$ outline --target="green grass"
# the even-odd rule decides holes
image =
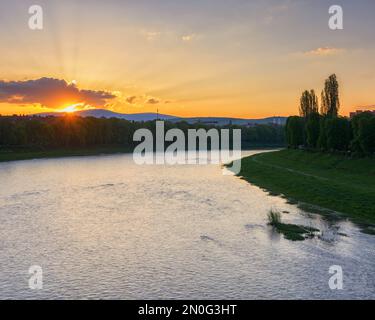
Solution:
[[[0,150],[0,162],[5,162],[19,160],[39,159],[44,158],[59,158],[63,157],[84,156],[91,156],[103,154],[127,153],[132,151],[127,148],[119,146],[109,146],[107,147],[103,147],[80,149],[63,149],[43,151],[27,150]]]
[[[283,234],[286,239],[293,241],[302,241],[307,238],[311,238],[315,236],[315,232],[319,232],[319,230],[311,227],[303,226],[292,224],[288,224],[282,223],[281,219],[281,215],[278,211],[270,210],[268,214],[268,219],[269,223],[268,224],[274,228],[278,233]]]
[[[370,158],[352,159],[342,156],[310,152],[299,150],[284,150],[275,152],[263,153],[242,159],[242,168],[239,175],[248,181],[275,194],[282,194],[292,203],[301,202],[312,205],[309,209],[318,213],[325,212],[329,216],[329,210],[340,212],[349,217],[355,222],[369,224],[375,224],[375,160]],[[318,205],[321,209],[313,208]]]
[[[281,216],[280,212],[276,211],[275,211],[271,209],[268,214],[268,218],[269,224],[270,225],[274,226],[280,224],[281,222]]]

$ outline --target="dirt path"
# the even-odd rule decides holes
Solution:
[[[256,158],[256,156],[252,156],[254,157],[251,157],[252,161],[253,161],[261,165],[264,165],[269,167],[283,170],[301,175],[315,178],[320,180],[327,181],[331,181],[331,179],[311,174],[310,174],[296,170],[280,166],[274,165],[273,165],[259,161]]]

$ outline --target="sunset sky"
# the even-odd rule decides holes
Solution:
[[[302,0],[108,0],[45,0],[0,0],[0,37],[1,41],[0,78],[0,114],[31,113],[89,108],[104,108],[123,113],[156,112],[181,116],[224,116],[254,118],[297,114],[300,94],[305,89],[315,89],[320,94],[325,78],[336,72],[341,86],[342,114],[346,115],[357,106],[375,105],[375,0],[344,1]],[[344,30],[333,31],[328,28],[328,10],[331,4],[343,5],[344,13]],[[44,10],[44,28],[41,32],[28,29],[29,5],[40,4]]]

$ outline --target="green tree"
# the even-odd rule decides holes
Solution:
[[[307,91],[307,90],[302,93],[302,95],[300,101],[300,116],[306,118],[310,115],[314,113],[318,113],[318,98],[316,95],[314,90]]]
[[[0,120],[0,147],[1,145],[8,146],[15,145],[17,141],[16,140],[15,127],[15,123],[12,119],[6,118],[4,118]]]
[[[133,137],[134,133],[137,129],[146,128],[155,133],[155,121],[141,122],[131,122],[126,120],[111,118],[111,119],[88,117],[84,118],[77,116],[71,115],[64,117],[0,117],[0,149],[12,147],[24,147],[28,149],[43,150],[51,149],[93,147],[102,146],[124,146],[130,149],[136,146],[137,142],[133,141]],[[243,145],[251,147],[257,145],[282,145],[285,143],[284,126],[266,125],[258,125],[249,128],[233,125],[227,125],[231,135],[234,129],[241,129],[243,133],[242,136]],[[166,130],[174,128],[182,129],[186,134],[189,129],[196,129],[203,128],[208,130],[215,127],[214,126],[202,124],[191,124],[184,121],[178,123],[170,122],[165,123]]]
[[[327,140],[326,125],[326,121],[329,119],[325,117],[321,117],[319,127],[319,136],[317,144],[317,147],[322,151],[328,150],[327,149]]]
[[[369,155],[373,154],[375,151],[375,117],[372,113],[364,112],[353,117],[351,123],[353,134],[353,139],[350,145],[351,150],[356,154]]]
[[[325,128],[327,140],[327,149],[333,151],[348,151],[351,138],[351,130],[350,123],[347,118],[340,117],[338,118],[327,118],[325,122]]]
[[[307,119],[305,127],[306,135],[306,139],[307,145],[311,148],[317,148],[320,131],[320,117],[319,113],[311,113]]]
[[[321,114],[328,117],[337,117],[339,112],[340,107],[339,90],[339,86],[336,75],[332,74],[325,82],[325,86],[322,92],[321,97]]]
[[[371,136],[371,129],[375,131],[375,127],[371,127],[371,120],[375,118],[373,114],[369,112],[364,112],[354,116],[351,120],[352,134],[353,138],[350,144],[350,150],[355,154],[359,154],[359,155],[363,154],[368,153],[369,149],[368,138],[367,140],[366,136]]]
[[[286,130],[286,134],[287,142],[289,147],[296,148],[304,144],[304,122],[303,118],[296,116],[292,116],[287,119]]]

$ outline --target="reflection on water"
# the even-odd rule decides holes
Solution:
[[[0,196],[0,298],[90,298],[151,299],[174,298],[194,299],[311,298],[375,298],[375,254],[374,245],[375,237],[361,233],[358,228],[347,221],[329,221],[320,215],[302,214],[300,209],[279,197],[272,196],[236,177],[223,175],[220,167],[215,165],[199,166],[136,166],[130,155],[105,156],[25,161],[0,164],[1,191]],[[300,242],[288,241],[267,226],[267,212],[271,207],[281,211],[283,222],[310,225],[323,231],[320,237]],[[28,288],[28,270],[31,265],[42,265],[44,277],[43,290],[34,292]],[[331,291],[328,286],[329,275],[328,270],[331,265],[341,265],[344,272],[344,291]]]

